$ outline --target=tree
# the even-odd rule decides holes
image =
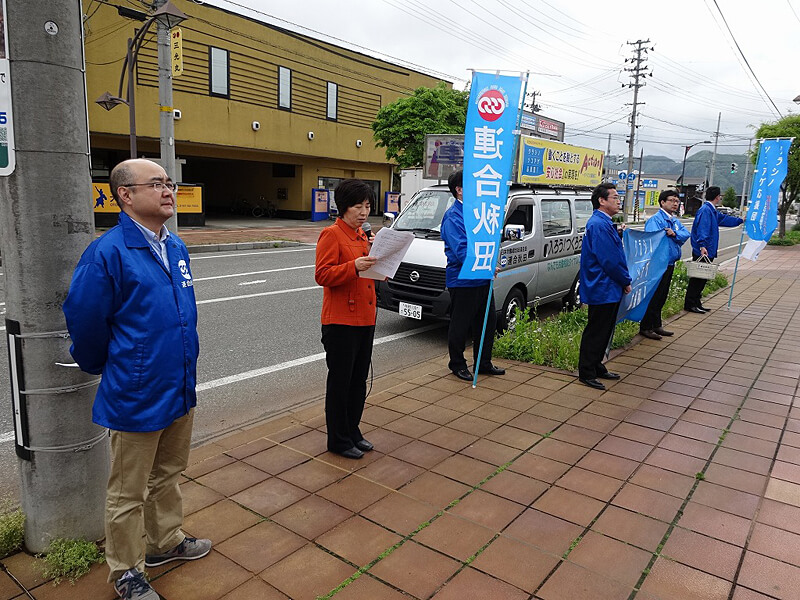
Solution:
[[[380,109],[372,126],[377,147],[385,147],[387,160],[395,160],[400,168],[422,167],[424,160],[424,150],[425,134],[464,134],[469,93],[450,89],[443,82],[434,88],[419,87],[410,96],[402,98]]]
[[[729,208],[738,208],[738,200],[737,195],[733,187],[728,187],[725,191],[723,196],[722,205]]]
[[[774,122],[762,123],[757,130],[755,137],[760,138],[794,137],[789,152],[787,176],[782,187],[783,193],[781,200],[778,206],[779,220],[779,237],[784,238],[786,229],[786,215],[792,204],[800,199],[800,115],[789,115]],[[751,161],[755,165],[757,161],[759,145],[751,156]]]

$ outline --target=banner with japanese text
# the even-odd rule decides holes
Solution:
[[[617,317],[617,322],[625,319],[637,322],[641,321],[654,294],[669,264],[670,252],[669,242],[665,231],[649,232],[629,228],[624,231],[623,244],[628,270],[632,280],[630,293],[623,295]]]
[[[463,210],[467,241],[467,257],[458,276],[463,279],[493,279],[500,241],[501,233],[515,153],[515,131],[517,127],[521,108],[522,76],[512,76],[475,72],[473,76],[465,130],[463,185]]]
[[[594,187],[602,183],[604,153],[601,151],[534,137],[522,136],[520,142],[517,173],[517,182],[525,184],[554,185],[566,185]]]
[[[787,174],[789,149],[792,143],[792,139],[767,139],[761,143],[753,181],[751,197],[745,222],[745,231],[751,240],[769,240],[778,224],[778,211],[780,188]]]

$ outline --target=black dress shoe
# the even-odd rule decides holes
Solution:
[[[337,452],[335,450],[334,452],[344,457],[351,459],[359,459],[363,458],[364,454],[361,450],[354,446],[354,447],[350,448],[346,450]]]
[[[662,336],[652,330],[643,330],[638,333],[644,337],[653,340],[661,340]]]
[[[367,439],[363,439],[355,443],[356,448],[364,452],[370,451],[374,448],[373,444],[366,440]]]
[[[592,388],[600,390],[606,390],[605,385],[596,379],[587,379],[579,378],[580,382]]]
[[[699,307],[702,311],[707,312],[711,312],[711,309],[706,307],[702,305],[699,306]]]
[[[618,380],[620,379],[620,375],[616,373],[608,371],[604,373],[597,375],[598,380],[599,379],[614,380]]]
[[[506,371],[502,368],[497,367],[493,365],[489,365],[489,367],[481,367],[479,370],[479,374],[492,375],[504,375]]]
[[[706,311],[698,307],[685,307],[684,310],[688,312],[699,314],[706,314]]]
[[[458,378],[465,381],[473,381],[473,376],[471,372],[470,372],[468,368],[464,368],[457,371],[453,371],[453,374]]]
[[[653,331],[659,335],[667,337],[675,335],[674,334],[674,332],[666,330],[661,327],[656,327]]]

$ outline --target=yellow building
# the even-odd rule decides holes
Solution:
[[[174,108],[181,112],[175,123],[175,145],[181,183],[204,185],[204,202],[206,214],[230,214],[232,210],[244,213],[255,204],[276,206],[279,216],[305,218],[311,215],[313,188],[333,188],[340,179],[355,177],[369,181],[376,190],[379,211],[385,191],[391,190],[392,169],[382,148],[376,148],[370,127],[380,108],[422,86],[434,87],[442,80],[367,55],[217,8],[184,0],[172,2],[190,17],[182,25],[184,74],[173,78]],[[86,14],[85,39],[93,179],[102,182],[116,163],[129,157],[129,119],[125,105],[108,112],[92,101],[107,90],[116,96],[128,40],[143,23],[120,15],[117,7],[102,0],[82,0]],[[138,155],[151,158],[159,157],[159,114],[156,28],[153,24],[139,53],[134,80]]]

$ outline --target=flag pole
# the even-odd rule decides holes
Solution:
[[[742,229],[739,246],[737,252],[736,262],[732,281],[729,294],[729,299],[727,305],[728,309],[730,309],[732,301],[732,296],[736,280],[738,269],[745,230],[744,224],[742,224]]]
[[[488,293],[477,358],[477,363],[474,368],[472,388],[477,388],[477,381],[485,338],[487,321],[493,295],[493,283],[497,273],[493,273],[493,277],[490,280],[490,284]],[[518,105],[518,116],[513,157],[516,157],[520,141],[521,129],[521,122],[527,90],[528,79],[530,71],[520,74],[524,81],[522,94],[520,100],[522,104],[521,109]],[[512,184],[514,165],[514,161],[512,160],[511,173],[508,178],[508,187]],[[497,245],[498,251],[502,240],[502,225],[500,228],[500,239]]]

